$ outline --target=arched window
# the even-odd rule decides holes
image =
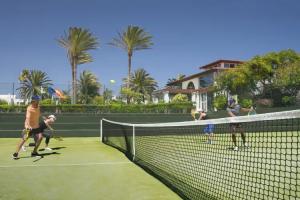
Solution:
[[[189,82],[187,88],[188,89],[195,89],[194,83],[193,82]]]

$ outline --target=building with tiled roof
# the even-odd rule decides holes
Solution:
[[[212,89],[213,84],[214,86],[215,78],[219,72],[226,69],[233,68],[238,65],[243,63],[242,61],[232,60],[218,60],[200,67],[199,66],[200,72],[169,83],[167,85],[164,89],[158,90],[153,92],[153,98],[154,102],[164,101],[165,102],[170,102],[175,95],[180,93],[182,94],[186,94],[196,107],[197,108],[205,111],[214,109],[212,103],[213,99],[215,95]]]

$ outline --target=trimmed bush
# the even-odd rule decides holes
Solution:
[[[41,111],[47,113],[185,113],[189,112],[193,105],[189,102],[185,103],[170,103],[148,104],[125,104],[117,102],[112,103],[107,105],[91,105],[75,104],[45,105],[41,105]],[[25,112],[27,106],[20,106],[0,105],[0,112]]]
[[[44,99],[40,101],[40,104],[43,105],[48,105],[55,104],[55,103],[54,99],[53,101],[50,99]]]
[[[253,104],[253,103],[252,99],[243,99],[241,102],[241,106],[245,108],[250,108]]]
[[[103,96],[95,96],[93,99],[93,104],[98,105],[104,105],[105,104],[105,100]]]
[[[290,96],[283,96],[282,99],[282,104],[285,106],[294,105],[296,102],[296,97]]]
[[[219,95],[215,97],[213,101],[213,105],[216,109],[220,110],[224,110],[226,108],[227,104],[227,97],[224,95]]]
[[[173,103],[188,102],[188,96],[185,94],[178,93],[180,94],[177,94],[172,98],[171,102]]]
[[[7,105],[0,105],[0,112],[17,112],[17,113],[21,112],[25,112],[27,107],[28,106],[20,105],[22,106]]]
[[[8,105],[8,102],[6,100],[0,99],[0,105]]]

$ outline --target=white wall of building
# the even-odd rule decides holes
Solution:
[[[13,104],[18,104],[23,102],[23,100],[19,99],[16,98],[16,95],[6,94],[8,95],[0,95],[0,99],[5,101],[9,103],[7,104],[11,104],[15,103]]]
[[[164,101],[165,103],[169,103],[170,101],[169,93],[167,92],[166,92],[162,95],[164,95]]]
[[[154,104],[156,104],[160,101],[159,100],[157,97],[153,96],[152,95],[152,100]]]
[[[197,100],[197,93],[193,92],[195,93],[192,93],[192,99],[191,97],[192,102],[196,102]]]
[[[187,89],[188,84],[191,82],[193,82],[193,83],[195,87],[195,89],[198,89],[199,87],[199,78],[196,78],[192,79],[182,82],[182,89]]]

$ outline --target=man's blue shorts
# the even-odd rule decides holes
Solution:
[[[204,129],[204,133],[209,134],[209,133],[213,133],[214,129],[214,124],[208,124]]]

